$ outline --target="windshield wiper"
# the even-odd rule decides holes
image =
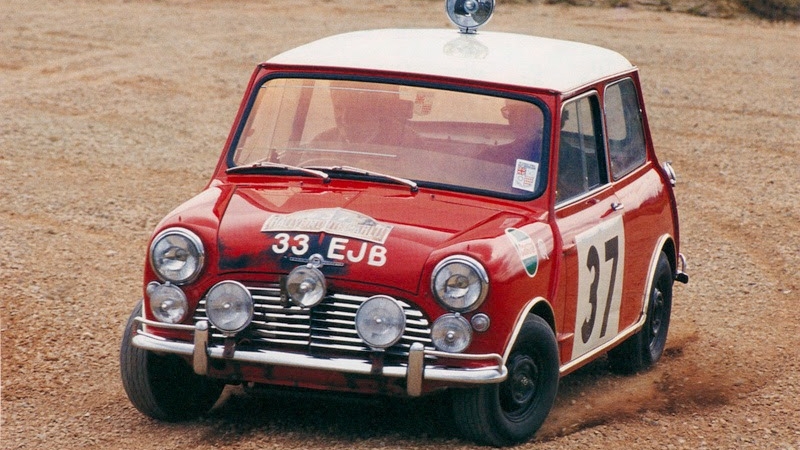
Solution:
[[[350,166],[340,166],[318,167],[314,166],[313,168],[309,168],[309,170],[318,169],[332,172],[349,173],[371,177],[376,177],[385,179],[400,184],[408,186],[411,190],[411,192],[418,192],[418,187],[417,183],[411,180],[400,177],[367,170]]]
[[[261,161],[257,161],[253,163],[240,166],[231,167],[226,170],[226,173],[231,173],[244,171],[261,168],[266,168],[290,171],[295,171],[321,178],[325,183],[329,182],[330,178],[328,174],[319,170],[279,163],[263,160]]]

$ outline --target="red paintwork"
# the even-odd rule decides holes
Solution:
[[[317,178],[226,174],[227,163],[224,151],[208,188],[172,212],[159,224],[154,234],[177,225],[194,231],[206,245],[206,269],[198,281],[183,287],[193,309],[206,290],[222,279],[272,283],[294,266],[270,249],[277,243],[275,233],[263,233],[261,227],[270,215],[319,208],[343,208],[357,212],[394,227],[385,245],[385,265],[368,265],[366,258],[339,269],[323,267],[330,288],[365,294],[386,293],[416,304],[433,320],[447,311],[432,298],[428,288],[433,267],[445,256],[458,253],[468,255],[482,262],[489,272],[490,289],[488,298],[476,312],[484,312],[492,318],[491,328],[486,333],[476,333],[468,353],[505,353],[512,343],[513,331],[533,299],[542,298],[551,311],[563,365],[571,362],[575,327],[578,267],[569,260],[575,254],[574,235],[589,225],[581,220],[588,214],[604,215],[612,201],[622,201],[626,207],[621,213],[626,235],[623,304],[620,314],[620,331],[640,320],[651,259],[662,236],[674,241],[670,258],[674,265],[679,249],[677,215],[673,192],[657,161],[644,115],[648,163],[589,198],[555,210],[553,189],[534,201],[523,202],[421,188],[417,193],[402,185],[334,179],[326,185]],[[385,382],[310,371],[248,367],[235,362],[216,374],[222,377],[295,386],[368,392],[402,392],[402,386],[387,386]],[[517,227],[542,245],[537,276],[528,277],[504,229]],[[564,94],[506,86],[478,86],[500,92],[514,92],[539,97],[552,113],[552,124],[559,124],[562,101],[592,88],[602,96],[604,82],[581,90]],[[270,67],[262,64],[253,74],[225,148],[230,146],[256,82],[273,71],[315,72],[314,68]],[[351,239],[338,254],[366,252],[375,244]],[[469,86],[467,81],[417,77],[413,80]],[[307,233],[313,245],[329,243],[331,236],[321,233]],[[157,279],[148,262],[145,268],[144,285]],[[551,131],[551,148],[558,148],[558,129]],[[550,168],[557,167],[556,152],[551,152]],[[623,75],[632,78],[640,90],[636,71]],[[382,76],[380,72],[365,72],[359,76]],[[554,170],[550,170],[549,186],[554,184]]]

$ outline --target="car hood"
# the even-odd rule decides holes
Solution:
[[[394,187],[374,187],[356,190],[326,188],[317,190],[306,187],[237,187],[232,194],[220,223],[218,236],[220,272],[286,273],[298,265],[310,262],[317,264],[328,279],[347,279],[372,284],[389,286],[413,293],[419,292],[423,268],[432,252],[459,243],[492,238],[503,234],[505,229],[519,224],[523,219],[522,214],[507,211],[502,205],[484,201],[479,202],[467,196],[415,194]]]

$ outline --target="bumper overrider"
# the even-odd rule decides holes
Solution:
[[[377,367],[368,361],[349,358],[321,358],[299,353],[270,350],[253,351],[237,349],[227,349],[223,346],[210,345],[210,327],[208,322],[204,320],[197,321],[195,325],[167,324],[139,317],[133,323],[133,345],[141,349],[162,354],[173,354],[191,358],[194,372],[203,376],[208,375],[209,361],[213,359],[267,366],[280,366],[304,369],[330,371],[343,373],[406,379],[406,393],[413,397],[421,395],[424,380],[460,384],[485,384],[500,383],[506,379],[508,371],[500,354],[465,354],[444,352],[426,348],[420,343],[415,343],[410,346],[407,361],[403,363],[387,364]],[[425,358],[430,357],[476,361],[492,361],[495,365],[479,368],[457,368],[426,365]],[[140,324],[153,328],[193,332],[193,342],[189,342],[167,339],[140,329]]]

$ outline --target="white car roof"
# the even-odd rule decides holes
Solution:
[[[441,76],[531,87],[567,92],[602,78],[630,70],[634,67],[626,58],[616,52],[588,44],[517,34],[483,31],[473,34],[462,34],[454,29],[387,29],[352,32],[328,37],[291,49],[272,58],[266,62],[275,64],[326,67],[339,67]]]

